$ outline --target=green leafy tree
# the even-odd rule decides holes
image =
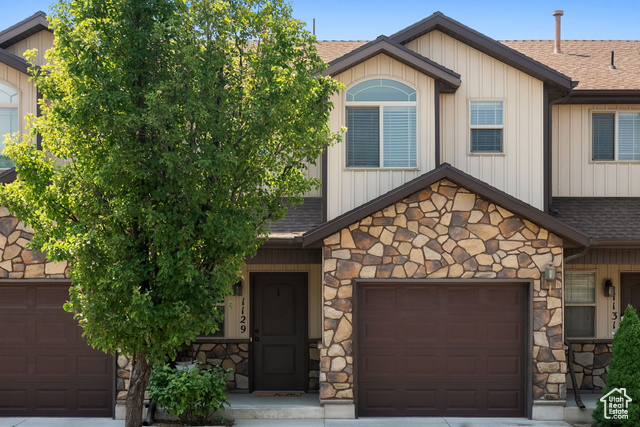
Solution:
[[[621,419],[605,418],[604,403],[598,400],[596,409],[593,413],[593,418],[598,426],[607,426],[636,427],[640,425],[640,320],[634,308],[630,304],[626,309],[622,320],[614,337],[612,349],[612,357],[607,378],[607,387],[601,391],[603,396],[617,388],[622,388],[626,389],[627,396],[632,399],[628,406],[628,419]]]
[[[66,308],[76,314],[90,345],[108,352],[121,351],[134,359],[127,404],[127,427],[140,426],[143,398],[152,364],[175,357],[176,349],[202,333],[212,333],[222,314],[217,307],[235,281],[245,258],[254,255],[268,229],[269,221],[283,218],[287,203],[295,203],[318,182],[306,177],[305,170],[337,136],[328,130],[329,96],[338,89],[338,82],[318,75],[325,65],[316,52],[312,37],[291,14],[291,8],[280,0],[64,0],[54,5],[49,19],[55,35],[55,47],[46,54],[50,65],[32,71],[42,97],[42,116],[32,120],[29,133],[9,146],[5,152],[15,161],[19,179],[1,189],[0,202],[37,231],[32,246],[46,252],[51,260],[69,260],[73,282]],[[42,135],[42,152],[29,142]]]

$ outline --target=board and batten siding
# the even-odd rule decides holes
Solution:
[[[636,197],[640,196],[640,162],[592,161],[592,132],[591,115],[593,111],[640,110],[640,105],[627,104],[623,105],[557,105],[552,108],[552,137],[553,141],[552,162],[553,195],[557,197]]]
[[[378,79],[385,78],[399,81],[416,89],[418,93],[416,110],[417,118],[417,168],[346,168],[346,138],[343,134],[343,142],[328,148],[327,204],[328,220],[332,219],[373,199],[411,180],[435,167],[434,150],[435,133],[434,124],[434,80],[427,76],[383,54],[380,54],[348,70],[332,77],[348,88],[367,79]],[[345,90],[331,97],[334,107],[330,116],[330,126],[332,131],[339,132],[342,126],[346,126]]]
[[[460,74],[462,82],[455,94],[441,94],[441,138],[441,160],[539,209],[543,209],[544,203],[543,170],[544,122],[544,83],[439,31],[435,30],[408,43],[406,47]],[[503,133],[504,154],[470,154],[470,101],[492,101],[504,101]]]
[[[316,161],[315,165],[310,163],[307,164],[307,169],[305,173],[307,178],[314,178],[322,182],[322,154]],[[322,188],[320,185],[318,188],[309,191],[309,192],[305,193],[303,197],[322,197]]]
[[[24,52],[31,49],[37,49],[38,53],[34,60],[35,65],[41,66],[45,64],[46,60],[44,55],[46,51],[52,47],[54,38],[53,33],[49,31],[43,30],[7,48],[7,51],[13,54],[24,58]]]
[[[250,274],[257,272],[280,272],[284,273],[293,272],[306,272],[308,276],[308,339],[320,339],[322,332],[321,314],[322,304],[322,264],[248,264],[242,267],[243,296],[228,296],[225,301],[225,339],[249,339],[251,322],[251,297]],[[241,332],[241,325],[246,325],[246,330]],[[242,309],[244,300],[244,315]]]

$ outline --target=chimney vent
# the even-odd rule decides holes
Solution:
[[[563,10],[557,10],[553,12],[553,16],[555,16],[555,35],[554,54],[562,54],[561,47],[561,16],[563,16]]]

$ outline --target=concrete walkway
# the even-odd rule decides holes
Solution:
[[[396,427],[525,427],[570,427],[567,423],[559,421],[534,421],[523,418],[380,418],[368,418],[364,417],[354,420],[334,420],[314,419],[272,420],[238,419],[234,424],[239,427],[388,427],[392,425]],[[0,427],[124,427],[124,421],[105,418],[17,418],[0,418]]]

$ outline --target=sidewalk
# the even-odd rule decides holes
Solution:
[[[396,427],[526,427],[569,427],[570,425],[561,421],[534,421],[523,418],[423,418],[362,418],[351,420],[307,419],[272,420],[238,419],[234,424],[239,427],[388,427],[392,425]],[[104,418],[17,418],[0,418],[0,427],[124,427],[124,421]]]

